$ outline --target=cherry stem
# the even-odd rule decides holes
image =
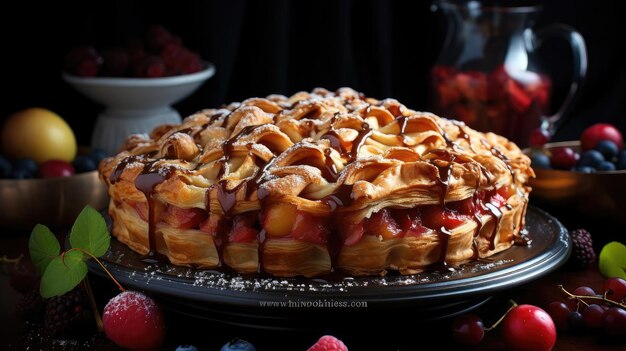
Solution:
[[[516,302],[512,300],[509,300],[509,302],[512,306],[504,313],[504,315],[499,318],[494,324],[487,328],[484,328],[485,332],[493,330],[496,326],[500,324],[509,312],[514,308],[518,306]]]
[[[616,306],[626,309],[626,305],[613,300],[607,298],[607,293],[605,292],[603,296],[595,296],[579,295],[575,295],[566,290],[562,285],[557,285],[561,290],[571,298],[575,298],[579,302],[581,302],[587,306],[589,305],[585,300],[600,301]]]
[[[90,301],[90,305],[95,318],[97,328],[99,332],[103,332],[103,322],[95,300],[95,298],[88,277],[85,277],[81,283],[88,296]]]
[[[71,251],[79,251],[85,254],[94,259],[107,274],[114,282],[116,284],[120,291],[124,292],[126,291],[122,286],[114,277],[111,273],[103,264],[99,259],[89,252],[81,248],[71,248],[71,249],[67,251],[62,254],[63,255]]]

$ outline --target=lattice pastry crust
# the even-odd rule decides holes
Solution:
[[[498,135],[478,132],[458,122],[411,110],[393,99],[376,100],[346,87],[333,92],[318,88],[310,92],[301,92],[289,97],[274,95],[263,98],[253,98],[218,109],[207,109],[188,117],[179,125],[164,125],[156,128],[148,135],[134,135],[128,138],[120,153],[103,161],[98,168],[111,196],[109,212],[113,220],[113,235],[136,251],[154,258],[165,258],[175,264],[209,268],[223,267],[242,273],[264,272],[279,276],[318,276],[337,270],[353,275],[385,274],[390,269],[406,274],[447,265],[454,265],[489,256],[511,247],[523,226],[530,188],[525,185],[533,175],[529,160],[515,144]]]

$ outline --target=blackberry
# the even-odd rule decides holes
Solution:
[[[44,305],[44,301],[39,292],[34,290],[33,290],[23,295],[17,302],[17,309],[20,315],[26,319],[31,319],[38,316],[42,312]]]
[[[583,229],[578,229],[569,232],[572,239],[573,249],[572,256],[570,260],[576,268],[585,268],[593,264],[596,260],[596,254],[593,248],[593,244],[591,234],[587,231]]]
[[[45,332],[54,335],[60,335],[70,333],[78,328],[81,323],[87,317],[85,313],[88,309],[87,300],[85,294],[79,289],[75,289],[61,296],[57,296],[53,297],[48,300],[45,308],[44,325]]]

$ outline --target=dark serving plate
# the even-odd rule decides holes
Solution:
[[[151,292],[167,307],[176,311],[211,320],[240,325],[276,329],[290,329],[309,328],[303,321],[315,321],[315,314],[335,315],[334,321],[341,324],[343,320],[367,322],[368,316],[393,313],[410,313],[412,320],[426,321],[448,317],[473,309],[487,301],[494,293],[519,286],[555,270],[567,260],[571,250],[571,241],[564,226],[556,219],[547,213],[531,206],[527,211],[526,226],[532,244],[528,246],[517,246],[484,260],[464,265],[452,271],[423,273],[405,276],[395,274],[370,277],[281,278],[269,276],[249,276],[176,266],[164,263],[147,264],[139,260],[139,255],[115,239],[103,260],[105,265],[120,282],[127,287]],[[88,268],[101,276],[105,273],[91,260]]]

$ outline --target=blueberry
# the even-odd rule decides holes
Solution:
[[[616,165],[618,170],[626,170],[626,149],[624,150],[622,150],[618,157],[618,159]]]
[[[89,155],[90,159],[91,157],[92,159],[96,165],[97,166],[103,159],[107,157],[107,155],[105,151],[101,149],[93,149]]]
[[[25,169],[19,168],[14,168],[9,175],[9,178],[16,179],[29,179],[34,178],[34,174]]]
[[[532,167],[542,169],[550,169],[550,161],[549,157],[545,154],[540,152],[536,152],[536,153],[531,154],[531,163]]]
[[[619,150],[617,145],[612,141],[608,140],[603,140],[598,143],[594,149],[598,151],[604,156],[606,160],[610,160],[614,158],[618,154]]]
[[[240,339],[236,338],[229,342],[224,345],[220,350],[221,351],[256,351],[256,349],[252,344]]]
[[[0,179],[3,178],[8,178],[11,172],[12,168],[11,163],[5,158],[1,156],[0,157]]]
[[[91,157],[85,156],[77,156],[73,162],[72,163],[73,166],[76,172],[79,173],[87,172],[95,170],[97,168],[97,164],[95,162]]]
[[[37,174],[38,170],[38,166],[36,162],[32,159],[28,158],[19,158],[21,159],[17,159],[14,163],[14,168],[17,169],[21,169],[26,171],[33,175]]]
[[[582,154],[581,158],[578,164],[578,166],[586,166],[596,168],[598,168],[601,163],[606,161],[605,160],[603,156],[599,151],[595,150],[589,150]]]
[[[597,170],[600,171],[614,171],[616,168],[614,163],[608,161],[604,161],[598,166]]]
[[[596,169],[592,167],[584,166],[580,167],[580,166],[575,168],[575,171],[582,173],[595,173],[596,171]]]
[[[174,350],[177,351],[199,351],[195,346],[191,345],[180,345]]]

